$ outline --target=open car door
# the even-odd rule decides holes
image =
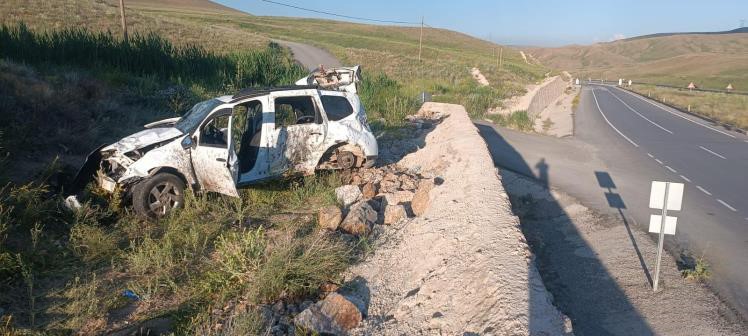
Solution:
[[[197,145],[192,149],[191,158],[196,176],[200,186],[201,190],[215,192],[230,196],[239,197],[236,185],[239,170],[238,157],[235,152],[231,134],[231,122],[232,108],[225,108],[215,112],[203,122],[196,134],[197,138]]]
[[[357,93],[357,86],[361,79],[361,69],[359,65],[352,67],[338,67],[326,69],[322,65],[320,68],[316,69],[308,76],[297,81],[295,84],[300,85],[317,85],[321,88],[331,90],[345,91],[353,93]]]

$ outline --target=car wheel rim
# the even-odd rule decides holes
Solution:
[[[338,161],[339,165],[342,169],[348,169],[352,168],[355,164],[355,157],[352,153],[348,152],[344,152],[339,155]]]
[[[166,215],[171,210],[179,206],[180,206],[181,190],[174,184],[170,182],[161,182],[153,187],[150,192],[148,198],[148,206],[152,213],[159,217]]]

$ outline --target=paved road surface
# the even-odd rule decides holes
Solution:
[[[310,71],[318,68],[321,63],[327,67],[340,67],[341,64],[332,54],[325,50],[309,45],[301,43],[278,40],[273,41],[277,43],[290,48],[294,55],[295,59]]]
[[[668,249],[676,255],[688,248],[696,258],[704,253],[713,268],[713,285],[721,295],[733,304],[744,316],[748,317],[748,196],[748,137],[729,131],[611,86],[590,85],[583,88],[575,119],[575,137],[561,139],[521,133],[479,123],[479,127],[491,150],[497,165],[545,180],[578,198],[587,205],[601,211],[618,214],[620,209],[626,218],[646,230],[650,215],[657,212],[647,207],[651,180],[659,180],[685,183],[684,210],[671,213],[678,217],[677,236],[667,240]],[[647,267],[653,272],[656,256],[644,256]]]

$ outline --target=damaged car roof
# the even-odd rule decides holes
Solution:
[[[267,87],[260,87],[246,88],[241,90],[231,97],[234,100],[236,100],[250,97],[263,95],[268,93],[280,91],[298,90],[309,89],[316,89],[320,88],[316,85],[288,85],[290,86]]]

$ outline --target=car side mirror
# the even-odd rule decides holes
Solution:
[[[181,145],[183,148],[184,149],[193,148],[195,145],[196,144],[194,139],[190,136],[188,136],[182,139]]]

